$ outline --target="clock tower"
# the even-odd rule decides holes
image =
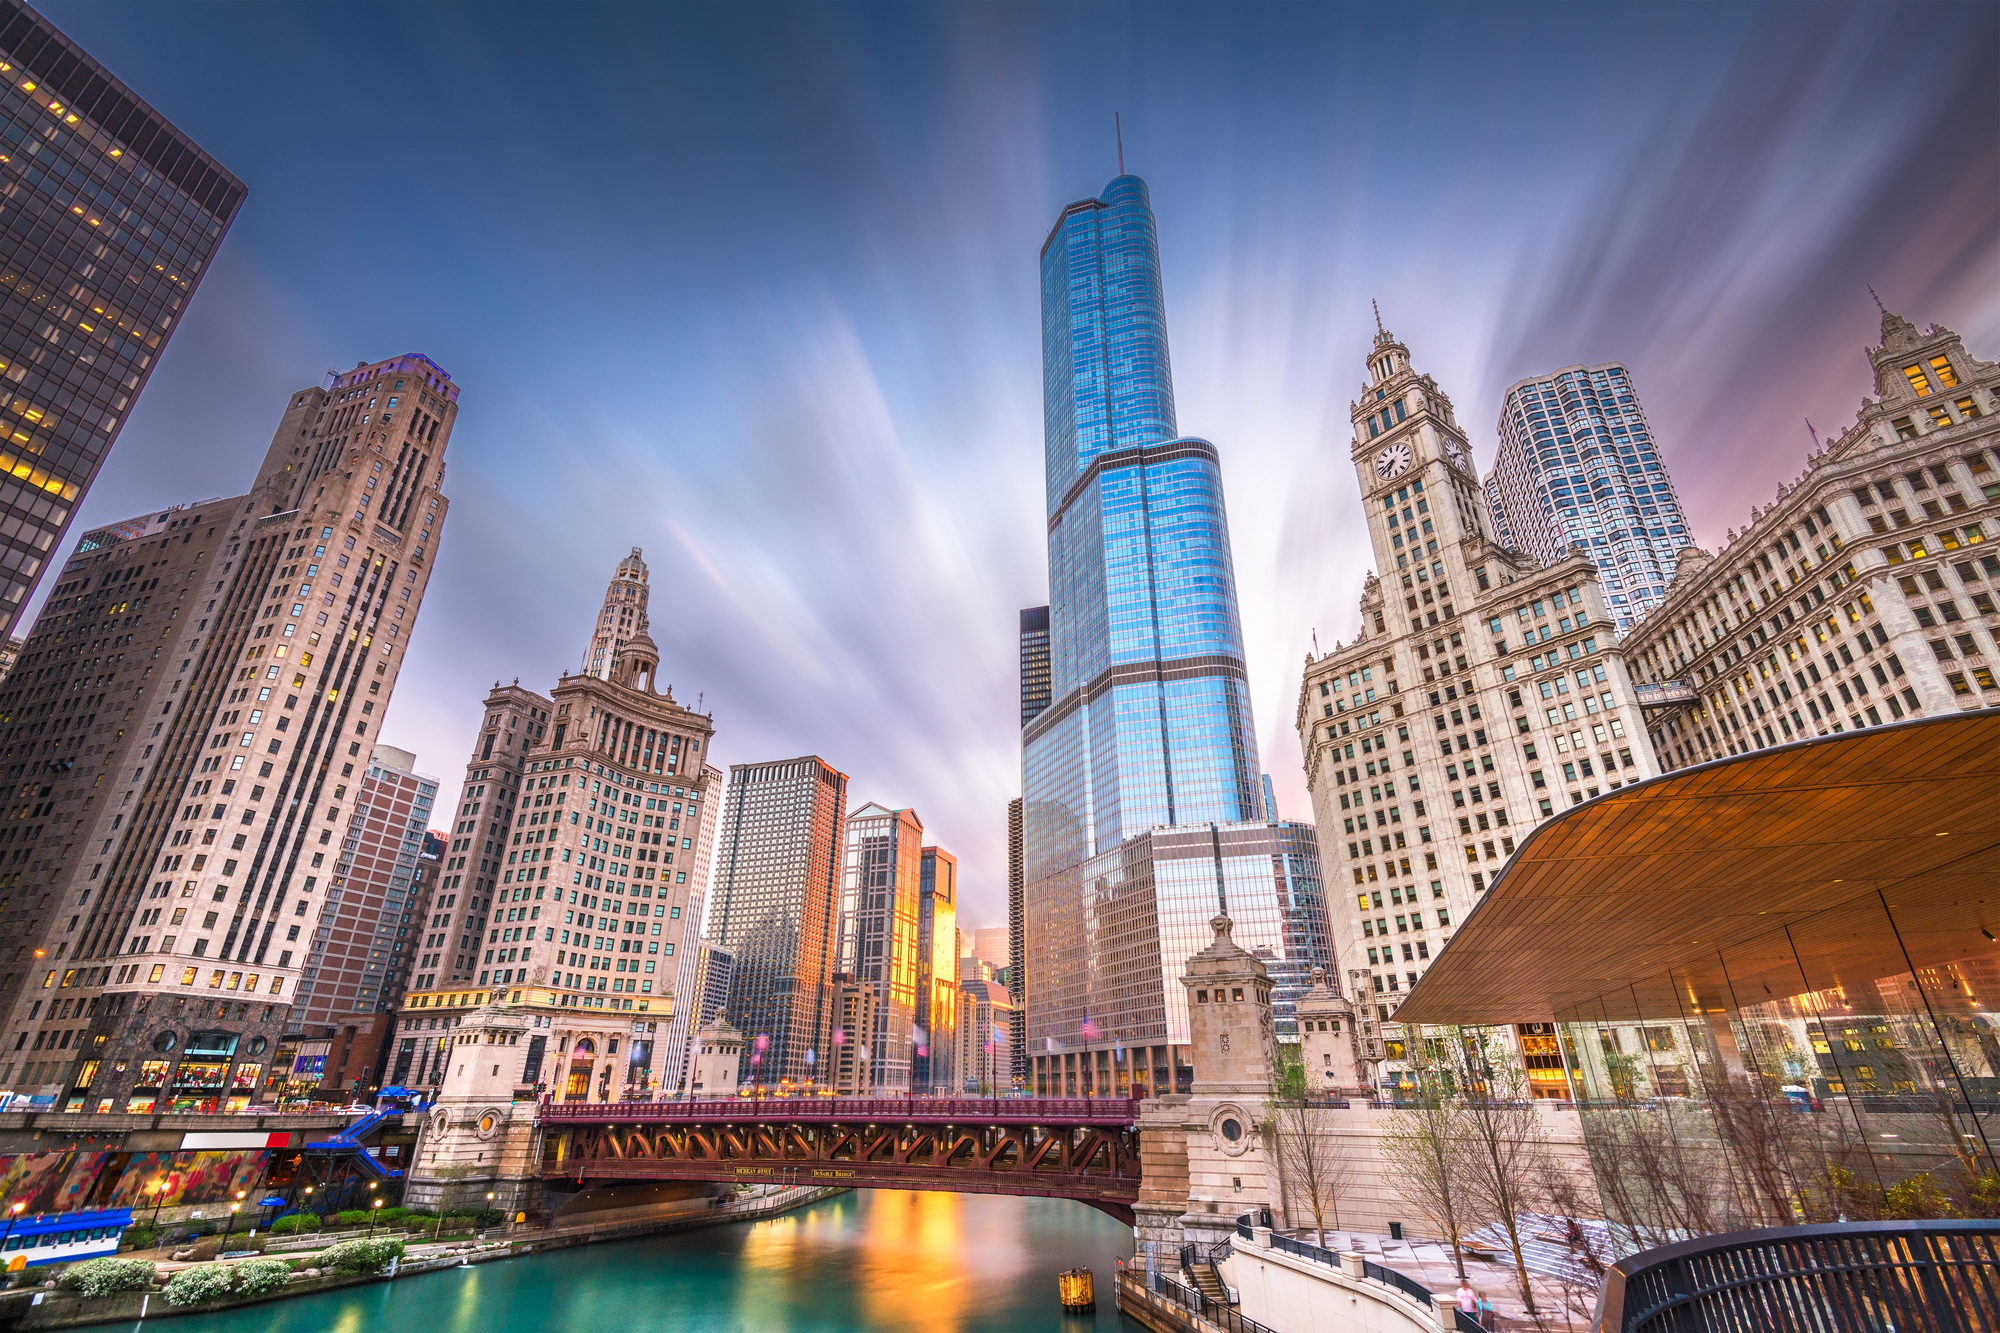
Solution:
[[[1449,399],[1431,376],[1414,372],[1408,349],[1377,322],[1360,397],[1352,404],[1351,459],[1359,482],[1377,571],[1363,581],[1358,636],[1307,658],[1295,718],[1314,806],[1338,965],[1325,980],[1353,1006],[1350,1028],[1369,1085],[1394,1088],[1408,1080],[1409,1036],[1394,1019],[1396,1009],[1534,826],[1567,808],[1658,772],[1591,560],[1579,547],[1545,566],[1496,540],[1468,444]],[[1568,1095],[1559,1070],[1533,1072],[1537,1095]]]
[[[1384,598],[1392,616],[1400,594],[1403,622],[1413,629],[1447,622],[1477,593],[1491,587],[1486,560],[1498,554],[1465,433],[1456,421],[1450,400],[1430,375],[1418,375],[1411,367],[1409,349],[1378,324],[1360,397],[1349,406],[1354,428],[1352,455],[1367,512],[1370,539],[1382,577]]]

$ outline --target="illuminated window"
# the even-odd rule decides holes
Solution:
[[[1958,383],[1947,357],[1940,355],[1929,359],[1932,376],[1940,387],[1952,387]]]
[[[1927,396],[1931,391],[1931,386],[1920,364],[1912,364],[1905,367],[1904,373],[1915,393],[1920,396]]]
[[[1941,406],[1934,406],[1929,410],[1934,426],[1940,428],[1947,428],[1953,424],[1952,420],[1948,412]]]

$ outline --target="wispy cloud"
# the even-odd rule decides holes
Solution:
[[[1702,541],[1711,544],[1802,462],[1805,416],[1836,429],[1868,387],[1858,351],[1875,330],[1865,282],[1914,319],[1952,323],[1989,356],[2000,342],[2000,95],[1983,62],[2000,41],[1992,6],[1196,6],[705,7],[515,7],[177,6],[47,0],[52,17],[249,182],[251,200],[84,511],[93,522],[243,485],[289,391],[333,367],[417,347],[447,365],[465,389],[446,482],[453,513],[386,734],[455,791],[485,691],[496,678],[545,687],[578,663],[605,579],[630,545],[646,548],[665,678],[715,715],[720,763],[816,752],[853,774],[855,797],[911,805],[961,859],[971,924],[1004,919],[1004,802],[1018,788],[1014,611],[1045,599],[1037,251],[1061,204],[1098,191],[1113,172],[1112,111],[1159,213],[1181,426],[1221,447],[1262,750],[1288,814],[1308,813],[1292,719],[1302,652],[1350,633],[1368,554],[1346,443],[1375,298],[1489,456],[1500,393],[1517,377],[1574,361],[1630,364]],[[357,63],[351,32],[384,34]]]

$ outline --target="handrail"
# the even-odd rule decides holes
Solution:
[[[1233,1307],[1216,1302],[1202,1294],[1158,1273],[1145,1275],[1144,1283],[1148,1289],[1171,1300],[1230,1333],[1274,1333],[1268,1327],[1241,1314]],[[1131,1273],[1135,1280],[1140,1275]]]
[[[543,1120],[608,1123],[798,1120],[927,1124],[994,1123],[1110,1125],[1136,1125],[1141,1098],[835,1098],[799,1097],[795,1098],[737,1098],[700,1101],[616,1102],[542,1102],[541,1113]]]
[[[1434,1294],[1427,1287],[1397,1270],[1364,1258],[1362,1262],[1363,1275],[1402,1291],[1425,1306],[1435,1306]],[[1314,1244],[1274,1233],[1269,1238],[1272,1247],[1306,1260],[1338,1269],[1342,1267],[1340,1256],[1336,1253]]]
[[[2000,1221],[1955,1220],[1848,1223],[1753,1230],[1706,1236],[1628,1256],[1607,1271],[1593,1326],[1594,1333],[1762,1333],[1766,1330],[1828,1327],[1827,1312],[1853,1312],[1857,1326],[1891,1326],[1907,1331],[2000,1328],[2000,1287],[1990,1275],[2000,1270]]]

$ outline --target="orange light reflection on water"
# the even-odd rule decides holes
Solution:
[[[928,1333],[954,1333],[964,1327],[979,1287],[1025,1275],[1029,1253],[1019,1229],[1020,1209],[995,1206],[977,1195],[873,1190],[866,1201],[847,1195],[839,1212],[866,1207],[862,1227],[852,1227],[830,1209],[767,1220],[755,1225],[742,1253],[742,1262],[756,1277],[743,1285],[736,1313],[746,1327],[773,1327],[786,1302],[809,1290],[826,1264],[841,1264],[852,1277],[861,1314],[870,1330],[924,1330]]]

